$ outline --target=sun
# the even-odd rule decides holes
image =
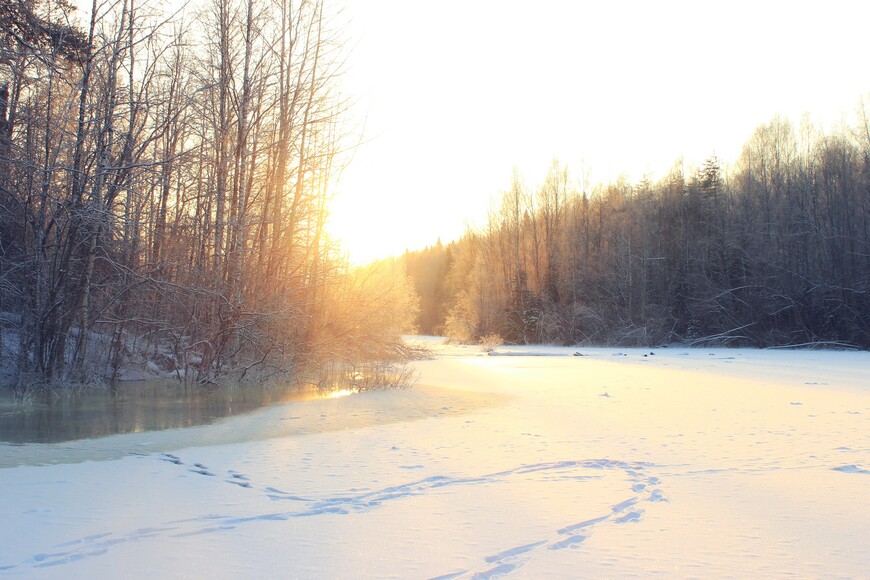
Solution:
[[[459,238],[476,217],[481,223],[485,217],[486,198],[470,197],[465,204],[457,203],[448,192],[433,191],[432,186],[413,174],[411,168],[391,167],[388,156],[375,144],[361,146],[372,149],[360,153],[343,173],[330,206],[328,229],[332,238],[340,243],[353,265],[362,265],[378,259],[401,255],[407,250],[415,250],[436,244],[440,240],[445,243]]]

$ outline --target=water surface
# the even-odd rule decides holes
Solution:
[[[211,387],[189,386],[161,381],[129,381],[110,387],[95,387],[78,390],[58,390],[38,393],[26,402],[16,401],[10,392],[0,391],[0,442],[16,444],[33,443],[56,443],[128,433],[137,433],[210,424],[220,419],[250,412],[272,404],[307,400],[324,396],[323,391],[298,386],[242,387]]]

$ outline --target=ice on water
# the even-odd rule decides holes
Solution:
[[[386,577],[473,578],[511,577],[686,576],[861,576],[869,569],[870,497],[865,493],[870,469],[870,353],[701,349],[566,349],[555,347],[497,347],[493,357],[475,348],[442,345],[429,338],[434,358],[416,362],[421,381],[411,390],[356,394],[341,398],[290,403],[199,427],[44,445],[0,446],[0,453],[14,452],[20,460],[0,471],[0,574],[15,577],[250,577],[275,575],[333,578]]]

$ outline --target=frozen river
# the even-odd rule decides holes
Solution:
[[[15,577],[281,577],[324,578],[395,577],[430,578],[658,576],[671,577],[862,577],[870,567],[870,377],[870,353],[704,349],[579,349],[502,347],[490,357],[473,348],[436,346],[434,359],[414,363],[421,376],[415,388],[283,404],[201,426],[44,444],[0,445],[0,575]]]

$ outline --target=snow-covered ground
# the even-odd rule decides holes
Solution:
[[[415,363],[421,379],[411,390],[375,392],[275,406],[208,426],[49,445],[0,446],[0,575],[23,577],[96,578],[409,577],[413,578],[662,576],[669,577],[866,577],[870,560],[870,353],[704,349],[581,349],[500,347],[489,357],[472,347],[435,346],[436,358]]]

